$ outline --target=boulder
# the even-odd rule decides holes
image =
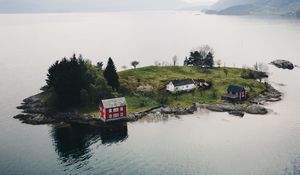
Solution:
[[[251,114],[267,114],[268,112],[266,108],[262,106],[258,105],[251,105],[247,107],[246,108],[245,112]]]
[[[242,105],[236,104],[224,103],[226,104],[222,104],[212,105],[207,106],[207,109],[212,111],[219,112],[237,111],[243,111],[243,109]]]
[[[231,115],[238,116],[239,117],[243,117],[245,113],[246,112],[240,111],[229,111],[231,112],[227,112]]]
[[[294,70],[294,66],[293,63],[289,62],[291,61],[283,60],[277,60],[273,61],[270,63],[279,68],[292,70],[293,68]]]

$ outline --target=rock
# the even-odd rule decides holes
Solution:
[[[50,111],[49,108],[44,105],[42,101],[43,93],[39,93],[39,94],[34,95],[23,100],[23,104],[22,102],[21,106],[18,106],[17,109],[22,109],[23,111],[23,113],[36,114],[45,114]]]
[[[210,105],[208,106],[207,107],[208,110],[219,112],[237,111],[242,111],[244,110],[242,105],[236,104],[225,103],[225,104]]]
[[[46,114],[49,109],[45,107],[36,107],[30,106],[24,109],[23,110],[24,113],[39,114]]]
[[[23,100],[24,103],[34,103],[41,102],[41,99],[43,95],[43,93],[39,93],[39,94],[34,95]]]
[[[165,107],[157,108],[151,111],[148,112],[152,113],[156,113],[159,112],[163,114],[168,114],[183,115],[192,114],[195,110],[195,108],[193,106],[189,108],[172,107],[167,107],[169,106]]]
[[[293,68],[294,70],[294,66],[293,63],[289,62],[291,61],[283,60],[276,60],[274,61],[273,61],[269,64],[272,64],[279,68],[292,70]]]
[[[272,98],[266,100],[269,102],[277,102],[282,100],[280,97],[278,98]]]
[[[20,114],[13,117],[16,119],[18,119],[24,123],[28,124],[37,125],[48,124],[57,123],[57,121],[55,119],[49,118],[41,114]]]
[[[266,90],[260,94],[254,97],[248,99],[248,100],[250,103],[263,105],[266,102],[276,102],[282,100],[281,97],[282,97],[282,93],[277,90],[270,85],[268,84],[266,84]]]
[[[225,112],[225,111],[221,106],[217,105],[210,105],[205,108],[211,111],[218,112]]]
[[[251,105],[247,107],[246,108],[245,112],[251,114],[267,114],[268,112],[266,108],[259,105]]]
[[[242,117],[244,116],[245,112],[241,111],[229,111],[231,112],[227,112],[231,115]]]

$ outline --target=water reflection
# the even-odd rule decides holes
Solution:
[[[72,124],[71,126],[62,128],[53,127],[51,131],[51,135],[53,139],[53,143],[55,148],[56,153],[58,154],[59,158],[63,163],[70,164],[74,164],[78,162],[85,162],[92,157],[92,152],[91,145],[96,143],[107,144],[111,144],[121,142],[127,139],[128,136],[127,125],[126,123],[118,123],[118,124],[98,126],[94,126],[77,124]]]

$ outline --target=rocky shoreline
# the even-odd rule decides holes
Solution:
[[[146,116],[152,118],[151,120],[164,120],[170,116],[175,116],[192,114],[197,111],[203,109],[216,112],[227,112],[232,115],[243,117],[245,113],[259,115],[267,114],[268,110],[263,105],[268,102],[272,102],[281,101],[282,93],[277,90],[270,85],[267,84],[267,89],[256,97],[250,98],[249,97],[248,101],[240,104],[225,103],[221,104],[203,104],[195,103],[191,106],[186,108],[178,107],[163,106],[159,106],[143,111],[134,113],[129,115],[125,122],[130,122],[139,120]],[[97,125],[104,123],[96,116],[85,114],[81,114],[77,112],[54,112],[47,108],[48,107],[43,106],[42,99],[43,94],[41,93],[24,99],[22,104],[17,108],[22,110],[22,113],[13,117],[16,119],[18,119],[24,123],[29,124],[35,125],[50,124],[56,124],[61,125],[71,123],[80,123],[84,124]]]

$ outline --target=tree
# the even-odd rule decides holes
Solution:
[[[118,90],[120,85],[119,81],[119,77],[117,73],[116,68],[112,59],[110,57],[108,60],[107,66],[104,71],[103,74],[106,80],[108,85],[114,90]]]
[[[184,66],[188,66],[189,65],[189,61],[188,57],[185,57],[184,64]]]
[[[261,82],[263,78],[266,78],[267,76],[268,66],[263,63],[257,63],[252,67],[254,68],[254,72],[252,71],[253,76],[254,78],[259,80]]]
[[[80,97],[81,105],[83,105],[84,106],[89,104],[90,102],[90,98],[87,90],[86,89],[82,89],[80,92]]]
[[[92,80],[87,70],[86,62],[83,59],[81,55],[77,58],[75,54],[69,59],[64,58],[60,61],[56,61],[53,65],[51,65],[48,71],[46,82],[49,90],[53,92],[52,96],[55,96],[55,100],[54,104],[60,109],[65,109],[75,107],[79,105],[81,101],[80,96],[80,91],[83,89],[87,89]]]
[[[176,55],[172,57],[173,65],[174,66],[176,66],[178,59],[178,57]]]
[[[222,62],[220,59],[216,61],[216,63],[220,69]]]
[[[103,62],[97,62],[96,67],[100,70],[102,70],[103,66]]]
[[[126,70],[128,68],[126,67],[128,66],[124,65],[123,64],[122,69]]]
[[[256,63],[253,67],[255,71],[266,72],[268,71],[268,66],[263,63]]]
[[[159,61],[155,61],[154,64],[156,66],[161,66],[161,63]]]
[[[212,68],[214,65],[214,53],[213,49],[209,46],[208,45],[204,45],[198,49],[190,52],[190,56],[184,60],[184,65],[188,66],[189,65],[198,66],[202,68]]]
[[[204,60],[204,66],[206,67],[210,67],[211,69],[214,65],[214,57],[212,53],[210,51],[206,56],[206,58]]]
[[[134,68],[135,69],[139,63],[138,61],[132,61],[131,64]]]

